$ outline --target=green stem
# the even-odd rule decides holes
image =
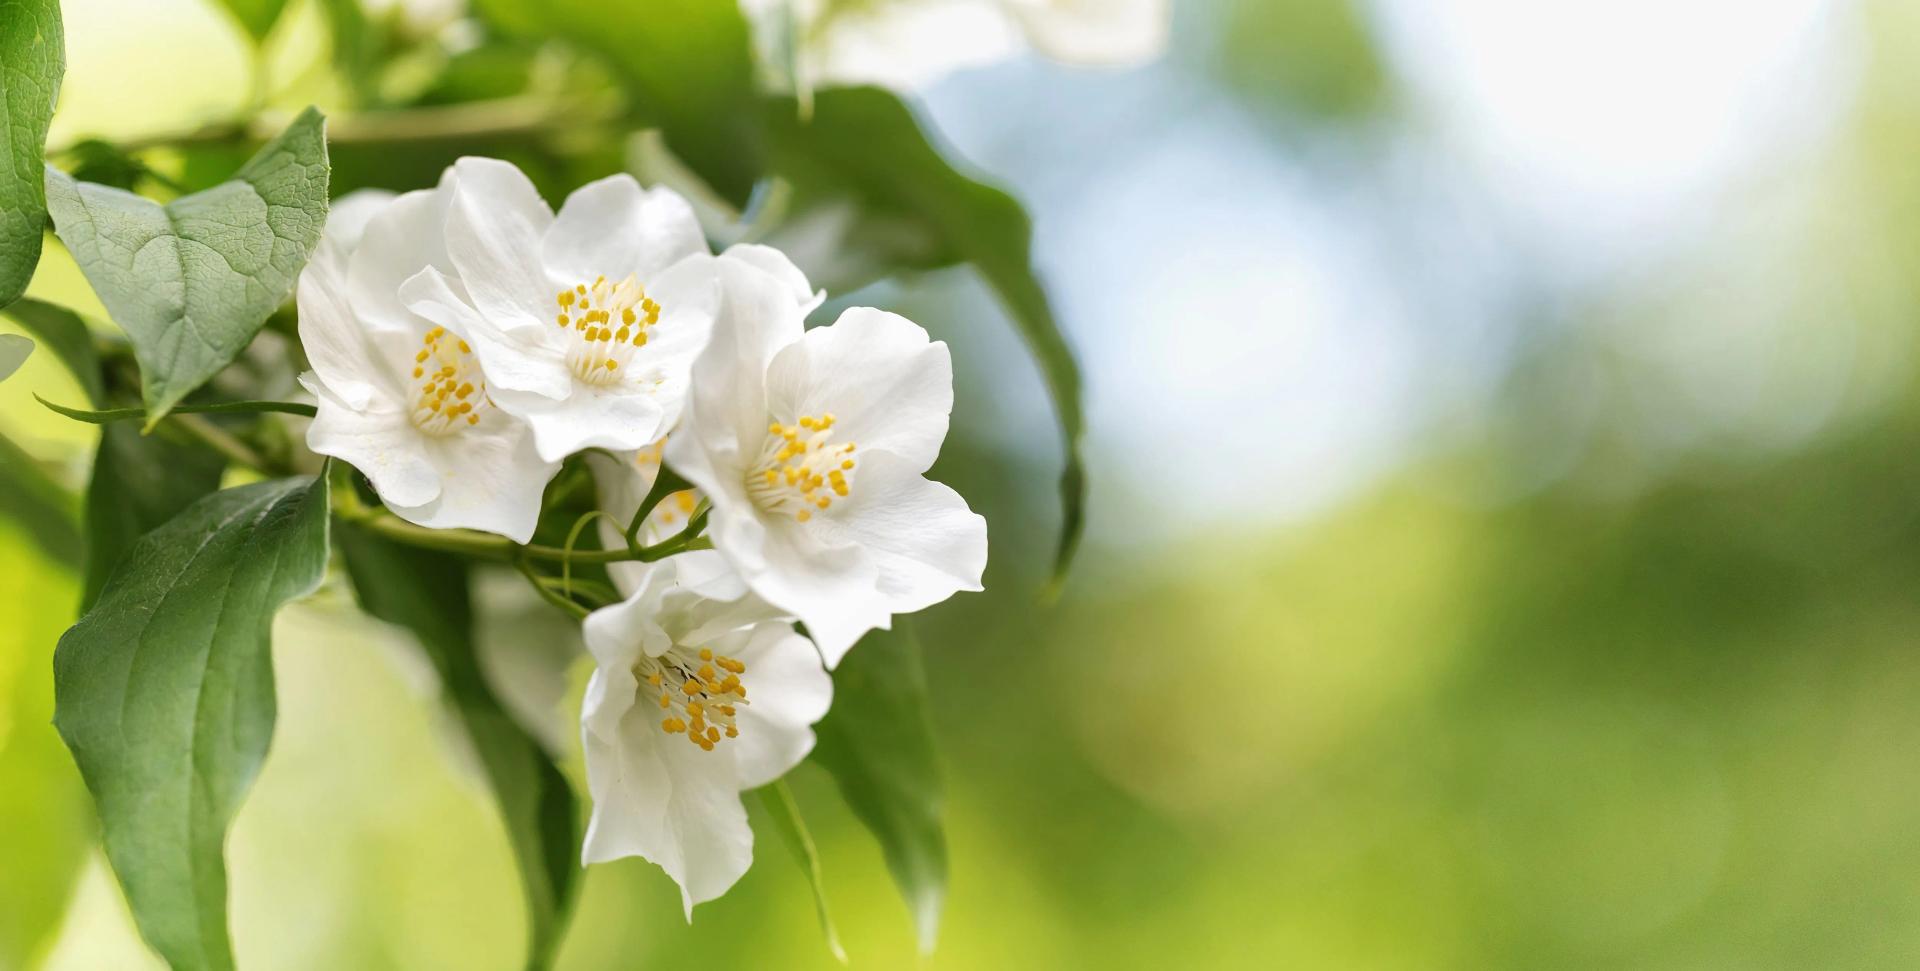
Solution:
[[[514,565],[529,581],[541,598],[579,619],[584,620],[590,612],[583,606],[569,598],[551,589],[547,580],[534,571],[525,556],[514,559]]]
[[[561,102],[549,97],[524,95],[474,102],[336,115],[328,120],[328,142],[335,145],[370,144],[384,145],[417,142],[452,141],[555,132],[608,123],[618,115],[610,103],[580,105]],[[220,122],[133,138],[116,143],[122,152],[134,153],[157,148],[173,148],[266,142],[280,133],[290,119],[275,113],[262,113],[247,121]],[[56,155],[65,148],[51,149]]]
[[[346,520],[357,523],[396,542],[431,549],[498,561],[535,560],[576,564],[601,564],[621,562],[652,562],[695,547],[697,540],[685,531],[658,544],[630,549],[569,551],[564,548],[539,545],[521,545],[499,536],[462,529],[432,529],[407,522],[383,509],[364,505],[349,489],[335,491],[334,512]]]

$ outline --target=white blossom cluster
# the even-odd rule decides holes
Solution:
[[[555,214],[520,170],[502,160],[463,158],[431,189],[397,195],[363,192],[340,200],[298,289],[299,333],[313,369],[301,381],[319,400],[307,444],[360,470],[392,513],[423,527],[486,530],[525,544],[535,531],[545,487],[569,455],[589,451],[601,509],[623,524],[636,515],[664,465],[693,487],[658,503],[641,535],[657,543],[705,508],[711,547],[609,569],[625,600],[590,614],[583,633],[597,666],[584,701],[582,732],[593,810],[582,853],[586,864],[639,854],[679,882],[686,908],[723,894],[750,865],[752,841],[739,793],[778,779],[808,754],[833,693],[829,672],[865,632],[979,585],[987,550],[985,522],[953,490],[924,478],[946,435],[953,396],[949,349],[906,318],[870,308],[847,309],[832,325],[805,330],[804,317],[824,299],[780,251],[746,244],[712,254],[686,199],[618,175],[579,188]]]

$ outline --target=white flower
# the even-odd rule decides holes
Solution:
[[[1149,61],[1165,50],[1170,16],[1169,0],[877,0],[865,3],[837,3],[832,0],[741,0],[766,61],[786,64],[788,49],[797,51],[799,75],[811,83],[878,84],[903,90],[923,86],[953,71],[1008,59],[1029,45],[1053,60],[1096,66],[1131,66]]]
[[[420,270],[447,263],[443,217],[456,180],[450,174],[438,188],[392,196],[382,193],[354,193],[335,204],[323,239],[302,275],[298,289],[299,335],[314,370],[302,376],[302,384],[318,398],[318,412],[306,435],[312,451],[344,460],[364,473],[389,509],[406,520],[428,527],[485,529],[525,543],[533,533],[544,487],[559,465],[539,458],[527,424],[495,407],[464,331],[426,320],[408,311],[398,298],[399,283]]]
[[[584,623],[585,641],[598,666],[586,690],[582,719],[584,751],[593,809],[582,852],[586,865],[636,855],[655,862],[679,884],[689,919],[693,905],[719,897],[747,870],[752,858],[752,836],[739,794],[779,779],[811,750],[815,737],[810,727],[828,711],[833,687],[814,647],[771,607],[736,585],[733,600],[712,599],[678,583],[681,570],[715,554],[695,551],[644,567],[629,600],[594,612]]]
[[[711,500],[708,536],[736,573],[759,596],[803,621],[831,668],[866,630],[889,627],[891,614],[918,611],[963,590],[979,590],[987,549],[985,524],[952,489],[924,478],[946,434],[952,403],[951,363],[947,347],[907,319],[869,308],[850,308],[832,326],[802,331],[804,278],[773,250],[738,246],[756,258],[719,260],[725,300],[711,343],[693,367],[693,387],[682,422],[664,449],[670,466]]]
[[[435,321],[468,332],[499,407],[530,422],[540,455],[553,461],[590,446],[629,451],[657,441],[675,422],[686,390],[687,367],[707,341],[717,298],[712,258],[689,204],[670,189],[643,190],[631,176],[617,175],[586,185],[568,197],[557,218],[518,168],[496,159],[459,159],[446,218],[447,252],[453,271],[435,265],[409,280],[401,290],[409,308]]]

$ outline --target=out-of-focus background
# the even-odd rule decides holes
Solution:
[[[1088,373],[1093,496],[1087,548],[1060,604],[1041,609],[1058,457],[1039,380],[984,287],[960,270],[890,285],[859,299],[900,308],[952,343],[958,368],[955,432],[938,469],[992,524],[988,591],[936,607],[920,623],[949,778],[952,894],[932,968],[1914,967],[1920,949],[1920,404],[1913,367],[1920,301],[1920,7],[1904,0],[1215,0],[1180,4],[1165,57],[1130,71],[1081,70],[1027,54],[945,75],[916,96],[956,153],[1022,198],[1037,221],[1036,257]],[[249,969],[509,969],[523,934],[511,859],[481,787],[448,752],[426,681],[398,642],[331,586],[277,626],[280,722],[272,753],[231,837],[236,948]],[[78,584],[4,522],[0,558],[0,946],[46,937],[30,967],[75,971],[154,967],[96,850],[85,793],[50,726],[49,657]],[[247,47],[228,19],[200,0],[65,0],[70,66],[53,140],[172,127],[230,110],[247,97]],[[738,887],[685,924],[671,882],[640,860],[593,869],[560,965],[571,971],[703,963],[831,968],[802,874],[774,844]],[[854,968],[915,966],[914,936],[877,851],[815,769],[794,780],[821,843],[827,884]],[[0,429],[42,458],[83,465],[92,433],[41,411],[28,395],[75,396],[43,354],[0,389]],[[531,657],[544,619],[504,591],[493,672],[555,711],[579,690]],[[271,72],[298,88],[326,42],[316,8],[300,2],[268,44]],[[52,249],[34,294],[96,307],[65,253]]]

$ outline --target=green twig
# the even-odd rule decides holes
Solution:
[[[522,556],[514,559],[514,565],[530,582],[536,591],[544,600],[582,620],[588,616],[589,612],[585,607],[566,596],[562,595],[550,588],[547,578],[542,577],[534,570],[526,557]]]

